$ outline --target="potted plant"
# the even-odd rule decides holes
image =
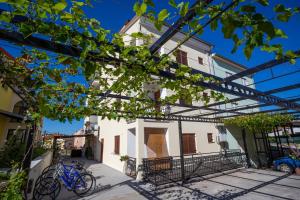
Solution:
[[[127,155],[122,156],[120,157],[120,161],[123,161],[121,162],[126,161],[129,159],[129,156]]]

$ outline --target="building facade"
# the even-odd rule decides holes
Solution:
[[[16,134],[21,143],[25,143],[25,142],[27,138],[26,128],[25,124],[17,120],[10,117],[9,118],[9,113],[16,114],[23,116],[26,112],[25,104],[24,103],[17,94],[12,91],[9,87],[2,85],[0,85],[0,98],[1,96],[0,105],[0,149],[4,147],[5,142],[14,134]],[[8,52],[1,48],[0,49],[0,53],[1,59],[6,60],[12,60],[14,59]]]
[[[148,158],[172,156],[180,156],[179,143],[179,130],[177,121],[165,121],[138,119],[129,122],[124,120],[117,121],[104,119],[103,121],[100,117],[91,116],[84,120],[93,124],[97,124],[100,128],[99,144],[101,145],[96,159],[103,162],[103,163],[120,171],[124,171],[124,164],[119,158],[126,155],[136,159],[137,166],[141,164],[143,158]],[[222,77],[226,76],[226,73],[236,73],[245,69],[244,67],[234,62],[216,55],[212,53],[213,45],[194,37],[182,45],[173,57],[174,61],[184,64],[195,69]],[[192,122],[186,122],[182,122],[183,142],[183,150],[184,154],[197,154],[214,152],[218,152],[222,148],[219,143],[221,133],[227,134],[228,130],[221,128],[223,124]],[[145,17],[135,17],[123,27],[120,32],[124,34],[124,40],[130,45],[140,45],[144,42],[138,39],[136,40],[130,38],[130,34],[137,32],[141,32],[145,34],[151,34],[157,40],[168,27],[164,26],[161,32],[158,32],[153,25]],[[182,32],[178,32],[174,37],[161,47],[160,53],[165,54],[172,50],[186,35]],[[147,89],[151,91],[149,96],[154,98],[158,96],[162,98],[172,92],[158,86],[146,85]],[[228,146],[232,149],[241,149],[239,144],[234,138],[229,135],[228,138],[232,144]],[[209,112],[204,110],[196,110],[188,113],[191,115],[198,115]],[[203,106],[203,102],[191,102],[192,105]],[[179,111],[184,108],[171,108],[171,112]],[[252,84],[251,76],[244,81]]]

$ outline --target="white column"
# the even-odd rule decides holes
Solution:
[[[144,157],[144,130],[143,119],[137,119],[136,126],[136,141],[135,139],[136,145],[136,153],[135,151],[136,159],[136,169],[138,169],[138,166],[142,164],[142,160]],[[141,180],[142,178],[142,173],[140,170],[137,175],[137,180]]]

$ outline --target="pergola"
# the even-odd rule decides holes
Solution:
[[[271,69],[278,65],[287,63],[289,59],[286,57],[276,60],[271,60],[228,77],[223,78],[194,69],[190,69],[192,74],[200,74],[206,78],[212,78],[218,81],[218,83],[207,81],[199,81],[194,84],[211,90],[235,96],[236,97],[225,101],[215,102],[207,105],[199,106],[180,104],[168,104],[172,107],[180,108],[181,111],[171,112],[159,117],[155,115],[141,116],[137,118],[148,119],[178,121],[180,140],[180,151],[182,175],[184,178],[184,168],[182,132],[181,121],[187,121],[213,123],[222,123],[222,119],[245,115],[250,115],[259,113],[282,114],[290,114],[294,115],[296,119],[300,117],[300,98],[282,98],[274,94],[289,91],[295,89],[300,88],[300,83],[265,91],[261,91],[232,81],[246,76],[253,75],[267,69]],[[75,57],[80,57],[80,49],[72,46],[69,46],[42,38],[34,36],[25,37],[19,32],[5,30],[4,28],[0,28],[0,39],[17,44],[43,49],[48,51]],[[196,16],[194,7],[201,1],[197,0],[190,8],[188,12],[184,17],[180,17],[174,24],[167,29],[157,41],[152,44],[149,49],[154,58],[160,59],[155,54],[158,50],[190,21]],[[222,109],[217,107],[225,104],[238,102],[244,100],[251,100],[257,102],[256,104],[243,106],[236,108]],[[90,57],[86,58],[91,61],[100,62],[109,64],[113,61],[117,63],[120,62],[116,57],[109,56],[93,58],[94,52],[89,52]],[[110,90],[106,92],[98,94],[100,98],[107,98],[120,99],[125,101],[135,97],[112,94]],[[166,71],[160,70],[159,76],[170,79],[178,79],[172,71]],[[241,112],[244,110],[267,107],[272,105],[272,108],[265,110],[259,110],[256,112]],[[17,23],[29,19],[23,16],[15,16],[12,23]],[[196,110],[205,110],[208,112],[201,114],[190,114]],[[203,27],[207,26],[219,16],[215,16],[204,24]],[[169,67],[175,69],[179,67],[178,63],[172,62]],[[208,6],[213,0],[206,0],[204,6]],[[234,4],[230,4],[222,11],[224,12]],[[293,52],[300,55],[300,50]],[[230,115],[220,115],[218,114],[230,113]],[[0,9],[0,13],[4,11]],[[191,37],[190,35],[185,41]]]

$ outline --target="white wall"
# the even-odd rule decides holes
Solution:
[[[130,158],[131,157],[135,158],[136,146],[135,142],[136,138],[136,133],[135,129],[129,129],[127,132],[127,154]]]
[[[31,199],[32,198],[35,182],[37,179],[41,174],[44,169],[50,165],[52,161],[52,157],[53,153],[50,151],[49,151],[44,154],[31,161],[31,163],[29,175],[29,180],[31,180],[30,183],[32,180],[32,185],[31,187],[32,189],[30,193],[27,193],[29,199]]]
[[[127,144],[128,128],[127,124],[125,120],[120,120],[120,122],[113,120],[107,120],[109,119],[101,120],[99,119],[98,123],[100,126],[100,134],[99,141],[104,138],[103,159],[103,163],[107,165],[120,171],[123,171],[123,167],[124,163],[120,161],[120,156],[127,155]],[[118,155],[114,153],[115,140],[115,136],[116,136],[119,135],[120,137],[120,154]]]

